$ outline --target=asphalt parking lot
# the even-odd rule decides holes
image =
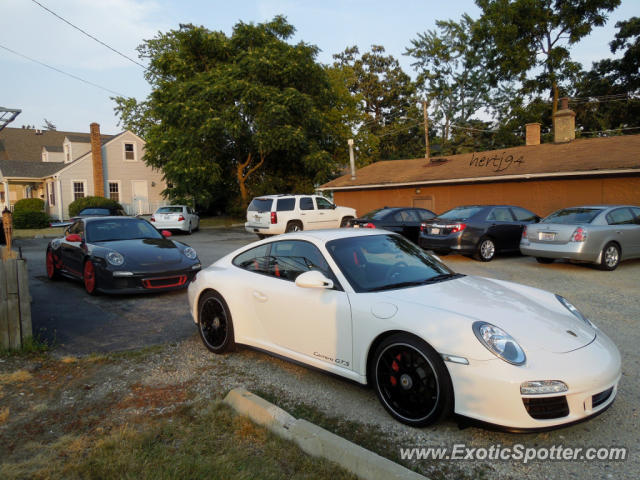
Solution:
[[[67,280],[51,282],[45,277],[44,256],[47,239],[22,240],[17,241],[29,263],[34,328],[46,338],[54,341],[55,352],[79,355],[91,353],[132,349],[159,344],[173,343],[169,353],[175,366],[160,368],[153,380],[167,382],[191,378],[204,368],[219,368],[228,373],[221,377],[198,379],[204,393],[215,386],[227,388],[242,387],[255,391],[269,390],[294,402],[313,405],[327,414],[379,428],[401,446],[436,446],[462,444],[475,447],[488,447],[495,444],[537,446],[560,445],[578,447],[622,446],[629,448],[626,462],[534,462],[527,464],[507,462],[490,462],[498,478],[639,478],[640,412],[637,402],[640,397],[640,336],[638,325],[640,318],[640,261],[623,262],[614,272],[602,272],[587,266],[556,262],[551,265],[540,265],[532,258],[516,256],[498,257],[493,262],[483,263],[456,255],[442,257],[443,261],[458,272],[518,282],[562,294],[576,305],[613,339],[622,354],[623,374],[615,403],[606,413],[587,422],[551,432],[523,435],[497,433],[478,428],[459,430],[457,420],[449,420],[431,429],[411,429],[393,420],[383,410],[372,391],[339,379],[248,350],[242,350],[227,356],[212,355],[202,347],[187,309],[185,291],[161,294],[88,297],[80,283]],[[174,237],[196,248],[204,265],[256,239],[239,228],[203,230],[192,235]]]

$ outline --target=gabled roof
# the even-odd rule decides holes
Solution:
[[[64,162],[24,162],[18,161],[0,160],[0,177],[11,178],[22,178],[37,179],[39,180],[53,174],[64,167]]]
[[[351,174],[344,175],[321,186],[318,190],[344,190],[370,188],[381,188],[402,186],[482,181],[486,182],[535,178],[573,176],[622,172],[636,172],[640,175],[640,135],[622,136],[575,140],[569,143],[557,144],[552,143],[440,157],[403,160],[380,161],[357,170],[355,180],[351,180]]]
[[[79,139],[78,142],[85,143],[90,141],[90,134],[79,132],[53,131],[43,130],[38,135],[34,129],[11,128],[7,127],[0,132],[0,160],[5,160],[31,162],[41,162],[42,147],[47,146],[62,146],[65,138],[70,136]],[[103,143],[114,137],[113,135],[100,135]]]

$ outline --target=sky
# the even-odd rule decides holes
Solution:
[[[374,44],[383,45],[388,53],[399,59],[404,70],[413,76],[410,59],[402,54],[418,34],[434,28],[436,20],[459,19],[464,12],[477,19],[479,11],[472,0],[421,0],[391,1],[367,0],[237,0],[233,2],[211,0],[37,0],[43,5],[125,55],[138,60],[136,47],[157,34],[178,27],[180,23],[191,23],[229,34],[238,21],[260,23],[282,13],[297,30],[293,42],[301,41],[319,46],[318,61],[331,64],[333,54],[343,51],[346,47],[357,45],[363,53]],[[45,118],[55,124],[58,130],[88,132],[90,122],[99,122],[103,133],[114,134],[123,130],[114,111],[113,93],[142,100],[150,93],[142,68],[87,37],[30,0],[0,0],[0,103],[2,107],[23,110],[11,126],[33,125],[41,129]],[[621,6],[610,15],[606,26],[594,29],[591,35],[572,48],[572,58],[588,69],[593,61],[612,57],[608,44],[614,38],[616,22],[640,15],[640,0],[623,0]],[[82,82],[15,55],[1,47],[7,48],[105,88],[109,91]]]

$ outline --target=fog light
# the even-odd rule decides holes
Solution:
[[[129,277],[134,275],[133,272],[125,271],[117,271],[113,272],[113,274],[114,277]]]
[[[192,270],[200,269],[201,268],[201,264],[199,263],[197,263],[191,266]]]
[[[530,381],[522,383],[520,387],[521,394],[526,395],[548,394],[565,392],[568,390],[568,386],[564,382],[556,380],[544,380],[540,381]]]

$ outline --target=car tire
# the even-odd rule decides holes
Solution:
[[[192,235],[193,231],[192,225],[190,221],[188,228],[187,232],[185,232],[189,235]]]
[[[46,270],[47,276],[49,280],[57,280],[60,276],[57,267],[56,269],[55,261],[53,253],[51,249],[47,249],[46,256]]]
[[[613,242],[609,242],[603,249],[601,255],[601,260],[598,268],[605,271],[613,271],[618,267],[620,260],[621,253],[620,248],[617,244]]]
[[[285,233],[292,232],[301,231],[303,230],[303,226],[301,222],[296,220],[292,221],[289,221],[286,226]]]
[[[83,277],[82,277],[85,290],[89,295],[98,295],[98,285],[96,273],[95,266],[91,260],[86,260],[83,267]]]
[[[377,347],[370,365],[369,378],[383,407],[398,421],[414,427],[423,427],[438,422],[452,412],[454,394],[450,377],[442,359],[432,347],[420,338],[404,333],[398,333],[385,338]]]
[[[266,235],[264,234],[256,234],[260,240],[262,240],[266,238]]]
[[[487,237],[483,237],[480,241],[477,246],[476,252],[474,256],[476,259],[484,262],[488,262],[492,260],[495,256],[496,251],[496,247],[494,242],[492,238]]]
[[[201,339],[208,350],[215,353],[220,354],[234,350],[235,346],[233,324],[230,311],[224,299],[218,292],[210,290],[202,294],[198,302],[198,329]]]
[[[538,257],[536,257],[536,261],[541,264],[550,264],[554,262],[555,260],[554,258]]]
[[[340,228],[346,228],[348,225],[350,221],[354,219],[354,217],[348,216],[342,218],[340,224]]]

